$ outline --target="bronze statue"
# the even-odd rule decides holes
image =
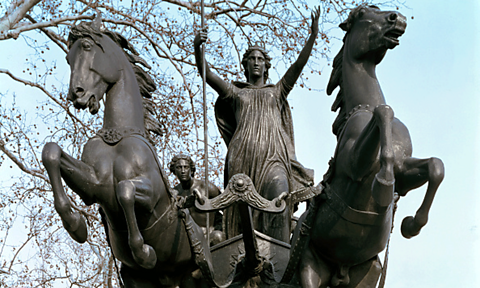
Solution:
[[[197,287],[190,274],[197,268],[188,235],[194,231],[204,236],[199,227],[187,215],[184,221],[178,217],[177,199],[169,186],[155,151],[148,139],[144,116],[143,97],[149,98],[155,89],[155,82],[138,64],[149,67],[122,35],[101,29],[98,17],[94,24],[83,22],[72,28],[69,37],[69,51],[66,57],[72,71],[68,98],[78,109],[88,109],[93,114],[98,112],[101,99],[106,93],[103,126],[85,145],[81,160],[77,160],[66,153],[55,143],[47,143],[43,149],[42,158],[52,186],[55,207],[63,222],[64,227],[75,240],[83,244],[87,239],[87,229],[84,217],[72,208],[70,201],[63,188],[61,178],[88,205],[99,203],[105,216],[106,231],[114,256],[122,262],[121,274],[125,287]]]
[[[375,287],[381,272],[381,265],[377,255],[386,247],[392,225],[392,217],[396,200],[395,193],[403,197],[411,190],[428,183],[425,199],[414,217],[408,217],[403,220],[401,230],[405,238],[416,236],[427,222],[429,210],[436,192],[445,175],[442,161],[436,158],[420,159],[412,158],[412,145],[408,130],[394,115],[392,108],[387,105],[375,73],[375,68],[382,60],[388,49],[392,49],[399,44],[398,38],[405,32],[406,18],[398,12],[382,11],[377,7],[364,4],[352,10],[347,20],[339,25],[346,33],[343,46],[334,60],[333,69],[326,93],[330,95],[336,87],[341,88],[332,107],[332,111],[341,110],[332,127],[338,141],[335,153],[322,183],[325,187],[322,195],[316,199],[316,209],[311,209],[299,220],[299,228],[294,235],[292,246],[303,250],[303,254],[293,251],[292,255],[300,255],[298,271],[299,284],[304,288],[347,287]],[[301,236],[306,234],[307,227],[311,227],[309,238]],[[305,244],[298,245],[299,241]]]
[[[174,173],[180,182],[174,189],[178,191],[178,195],[186,198],[187,197],[193,195],[195,190],[203,196],[205,196],[205,180],[203,179],[199,180],[194,178],[196,169],[195,164],[191,157],[183,154],[179,154],[173,157],[169,165],[170,172]],[[203,213],[192,207],[190,209],[190,213],[193,219],[204,231],[204,233],[210,233],[210,237],[212,244],[217,244],[225,239],[224,235],[221,231],[222,227],[222,214],[217,211],[216,213],[210,213],[209,222],[210,227],[207,231],[207,224],[206,217],[207,213]],[[213,198],[219,195],[220,191],[213,183],[209,182],[208,193],[208,198]]]
[[[209,287],[346,288],[375,287],[383,268],[377,256],[385,247],[390,235],[396,202],[409,191],[428,183],[425,199],[414,217],[403,219],[401,230],[405,238],[416,236],[427,222],[429,210],[436,192],[444,176],[443,162],[437,158],[420,159],[412,158],[412,144],[407,128],[394,116],[391,108],[387,105],[374,71],[387,52],[399,44],[398,39],[405,32],[406,18],[398,12],[381,11],[377,6],[363,4],[351,11],[348,19],[339,26],[345,31],[344,45],[335,59],[327,93],[340,89],[332,108],[340,111],[332,129],[337,138],[337,148],[321,186],[313,187],[313,173],[299,164],[295,157],[292,121],[287,96],[298,78],[310,55],[318,30],[319,8],[312,15],[312,32],[297,60],[276,85],[266,84],[271,60],[262,46],[249,47],[242,60],[247,82],[226,83],[206,67],[206,80],[219,94],[215,107],[217,123],[228,148],[225,170],[225,192],[220,194],[217,188],[194,178],[195,164],[188,156],[177,155],[170,164],[170,170],[180,179],[180,184],[171,190],[147,131],[161,132],[160,126],[150,126],[144,103],[155,89],[154,81],[139,65],[148,66],[124,37],[114,32],[100,29],[99,17],[92,23],[83,22],[71,29],[67,59],[71,68],[71,78],[68,98],[78,109],[88,109],[93,115],[99,111],[100,103],[106,93],[103,126],[85,145],[81,161],[67,154],[55,143],[47,143],[43,150],[42,159],[51,181],[55,207],[66,229],[73,239],[81,243],[87,241],[87,229],[84,216],[74,210],[62,184],[62,179],[87,205],[100,204],[108,241],[115,257],[121,261],[121,278],[126,288],[147,287]],[[229,239],[209,248],[200,225],[210,232],[204,216],[196,209],[211,212],[230,206],[227,210],[224,225]],[[313,194],[320,193],[300,220],[294,232],[293,243],[289,246],[291,208],[283,199],[292,199],[303,186]],[[195,56],[199,70],[206,64],[200,52],[200,45],[206,41],[206,32],[200,32],[195,39]],[[196,208],[191,207],[192,193],[197,197]],[[211,225],[218,224],[220,217],[216,214]],[[250,207],[256,209],[252,218]]]
[[[270,200],[276,198],[283,192],[290,192],[302,187],[312,185],[313,181],[313,172],[306,169],[296,160],[294,147],[293,128],[290,107],[287,101],[287,96],[293,87],[309,57],[318,32],[318,21],[321,11],[317,9],[312,15],[311,34],[296,62],[290,67],[282,78],[276,85],[266,84],[271,59],[263,47],[251,46],[244,54],[242,64],[245,70],[246,82],[227,83],[206,67],[206,81],[219,95],[215,105],[216,121],[228,149],[225,165],[225,185],[234,174],[244,173],[251,178],[256,188],[262,196]],[[277,239],[286,242],[290,241],[290,227],[291,209],[287,208],[282,214],[272,214],[255,211],[253,216],[255,229]],[[225,211],[224,233],[230,238],[240,233],[238,212],[234,207]],[[200,45],[206,41],[207,37],[206,32],[201,31],[194,40],[196,62],[200,72],[205,62],[200,51]]]

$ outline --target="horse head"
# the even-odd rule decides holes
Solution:
[[[82,109],[89,108],[90,113],[96,114],[100,107],[100,101],[109,88],[120,79],[122,71],[123,59],[127,61],[123,51],[110,37],[105,37],[105,33],[100,30],[97,23],[93,22],[91,23],[83,22],[72,28],[69,37],[69,51],[66,58],[71,68],[70,87],[69,89],[68,100],[72,101],[74,105],[77,109]]]
[[[406,17],[395,11],[381,11],[377,6],[369,5],[361,5],[351,11],[346,21],[340,24],[340,28],[347,32],[344,39],[345,46],[348,47],[353,58],[359,60],[366,58],[371,58],[375,64],[380,63],[388,49],[392,49],[399,44],[398,38],[405,32],[406,24]]]

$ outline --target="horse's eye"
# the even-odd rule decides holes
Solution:
[[[358,14],[358,17],[362,17],[365,13],[365,9],[361,9]]]
[[[84,40],[83,42],[82,40],[82,45],[83,49],[88,51],[91,50],[91,49],[93,45],[90,41],[86,40]]]

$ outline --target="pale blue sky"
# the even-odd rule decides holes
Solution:
[[[454,1],[412,0],[406,2],[410,9],[399,10],[408,18],[406,32],[400,39],[400,45],[388,53],[378,68],[377,75],[388,103],[393,107],[396,116],[409,128],[413,144],[415,157],[422,158],[436,156],[445,162],[446,174],[433,205],[428,224],[417,237],[407,240],[402,237],[399,230],[401,221],[405,216],[414,215],[424,196],[425,187],[414,190],[400,201],[395,221],[396,226],[391,240],[390,256],[386,288],[446,287],[480,287],[480,212],[476,212],[480,204],[480,186],[474,176],[480,176],[478,147],[480,143],[479,93],[476,88],[480,88],[480,54],[480,23],[476,19],[480,13],[480,4],[475,0]],[[317,182],[320,180],[335,149],[335,139],[331,131],[331,125],[336,115],[329,110],[335,96],[328,97],[324,92],[309,93],[296,87],[289,97],[293,112],[298,159],[307,167],[315,169]],[[6,86],[24,96],[33,92],[18,85],[19,89],[3,75],[0,82],[3,92]],[[325,64],[323,76],[313,80],[315,88],[324,89],[331,69]],[[4,47],[15,47],[16,43],[10,39],[0,50],[4,56]],[[61,76],[68,84],[68,75]],[[271,74],[274,83],[278,80]],[[338,45],[332,51],[338,51]]]

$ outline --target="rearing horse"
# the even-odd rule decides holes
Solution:
[[[71,203],[64,190],[61,179],[88,205],[99,203],[104,212],[107,233],[114,256],[122,262],[121,275],[126,287],[194,287],[193,280],[185,276],[195,268],[188,236],[182,221],[177,215],[174,195],[170,190],[154,149],[147,139],[144,116],[143,96],[150,97],[155,88],[153,80],[137,63],[149,67],[123,36],[113,32],[100,30],[100,22],[96,21],[92,23],[83,22],[72,28],[69,38],[69,51],[67,57],[71,70],[71,75],[68,99],[79,109],[89,108],[90,113],[94,114],[98,112],[101,100],[106,93],[103,126],[86,144],[80,161],[67,154],[55,143],[46,143],[41,157],[50,179],[54,196],[55,208],[72,238],[81,243],[87,240],[87,230],[84,217],[72,209]]]
[[[346,32],[343,47],[334,59],[333,70],[326,92],[330,95],[337,86],[340,90],[332,107],[333,111],[341,109],[332,129],[337,137],[336,151],[324,180],[324,195],[316,201],[317,208],[312,212],[309,224],[305,216],[299,221],[311,227],[310,238],[301,258],[298,274],[301,286],[305,288],[346,287],[375,287],[381,271],[381,265],[377,255],[385,249],[390,233],[396,192],[400,196],[405,196],[407,192],[428,183],[425,199],[414,217],[408,217],[403,220],[401,230],[405,238],[416,236],[427,222],[429,210],[436,192],[445,175],[442,161],[436,158],[420,159],[412,158],[412,145],[408,130],[394,115],[393,110],[387,105],[375,73],[376,65],[380,63],[388,49],[392,49],[399,44],[398,39],[406,29],[406,18],[398,12],[381,11],[377,6],[362,5],[352,10],[346,21],[339,26]]]

